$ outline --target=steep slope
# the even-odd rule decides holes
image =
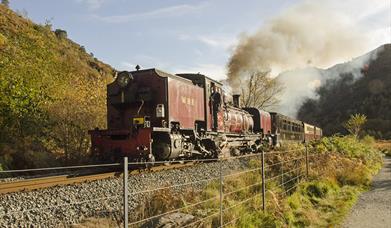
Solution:
[[[318,99],[307,99],[298,111],[298,118],[311,123],[316,123],[323,127],[326,134],[333,134],[339,132],[346,133],[342,125],[348,118],[351,114],[358,113],[367,115],[368,121],[365,127],[366,132],[379,138],[391,138],[391,89],[391,52],[391,44],[386,44],[378,49],[377,58],[369,62],[362,77],[358,78],[351,72],[340,73],[337,78],[329,79],[317,91]]]
[[[0,164],[5,168],[15,168],[51,165],[57,161],[63,163],[80,160],[88,150],[89,143],[87,130],[97,126],[104,126],[105,118],[105,97],[106,85],[113,77],[114,70],[108,65],[101,62],[85,52],[84,48],[68,39],[65,31],[61,30],[52,31],[50,25],[38,25],[29,20],[22,17],[0,4]]]

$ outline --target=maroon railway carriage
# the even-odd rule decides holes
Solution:
[[[117,74],[116,80],[107,86],[107,119],[108,127],[105,131],[97,129],[90,131],[92,142],[92,155],[100,159],[109,160],[117,160],[123,156],[127,156],[134,160],[150,161],[159,160],[168,160],[195,157],[217,157],[231,153],[236,154],[257,150],[265,137],[270,128],[270,115],[262,111],[252,108],[246,111],[241,108],[239,102],[239,96],[235,97],[233,106],[227,99],[222,90],[222,84],[201,74],[181,74],[175,75],[166,73],[156,69],[143,70],[130,72],[124,71]]]
[[[322,129],[318,127],[308,124],[303,122],[304,130],[304,136],[305,142],[308,142],[314,140],[319,140],[322,136]]]

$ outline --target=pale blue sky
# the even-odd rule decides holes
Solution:
[[[46,20],[50,20],[54,28],[60,28],[66,30],[69,38],[80,44],[85,46],[88,52],[92,52],[96,57],[120,70],[133,70],[135,64],[140,64],[144,68],[156,67],[169,72],[176,73],[183,71],[189,71],[205,73],[219,79],[224,77],[226,64],[241,35],[254,33],[265,21],[273,17],[292,5],[296,4],[300,0],[275,0],[271,1],[249,0],[242,1],[236,0],[206,0],[200,1],[190,0],[186,1],[174,0],[157,1],[149,0],[141,1],[109,0],[10,0],[12,10],[27,11],[27,16],[35,22],[44,24]],[[363,23],[374,28],[379,27],[370,24],[380,25],[382,30],[385,22],[389,22],[388,18],[382,19],[376,18],[377,14],[387,10],[387,0],[367,0],[359,1],[347,0],[358,4],[345,10],[347,14],[353,14],[357,11],[366,10],[366,5],[361,3],[377,2],[376,8],[369,12]],[[379,45],[385,42],[383,37],[374,43]]]

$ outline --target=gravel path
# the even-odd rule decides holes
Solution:
[[[375,177],[373,181],[371,190],[362,194],[359,199],[356,205],[352,209],[351,213],[345,221],[343,227],[350,228],[356,228],[361,227],[365,228],[376,227],[384,227],[391,228],[391,157],[385,157],[384,162],[384,166],[379,173]]]

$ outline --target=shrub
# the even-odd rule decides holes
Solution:
[[[347,166],[345,169],[337,171],[336,176],[336,178],[340,185],[366,186],[369,186],[371,181],[371,173],[369,169],[362,165],[357,165],[355,166]]]
[[[375,139],[374,137],[369,135],[365,135],[362,139],[361,142],[367,145],[373,146],[375,143]]]
[[[351,159],[356,159],[363,163],[367,165],[370,170],[376,172],[380,168],[381,160],[382,160],[380,152],[374,148],[373,143],[373,138],[369,136],[363,138],[363,140],[359,140],[352,136],[340,136],[336,135],[331,137],[325,137],[316,144],[314,146],[316,151],[319,151],[320,153],[333,152],[344,156]]]
[[[60,29],[56,29],[55,32],[55,34],[58,38],[63,39],[67,38],[67,32],[64,30]]]

